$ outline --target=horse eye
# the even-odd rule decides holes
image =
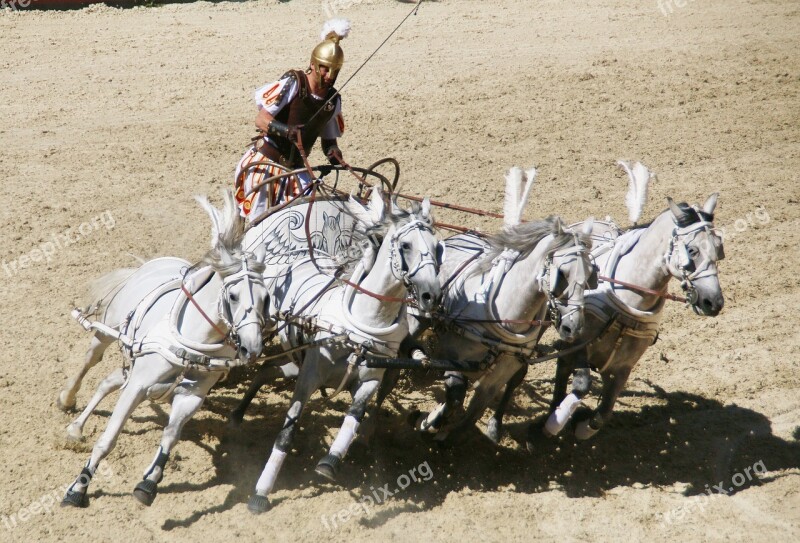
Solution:
[[[688,253],[691,258],[695,258],[699,253],[699,251],[697,247],[691,246],[687,248],[688,252]]]
[[[402,242],[400,246],[402,251],[408,251],[412,248],[411,247],[410,243],[406,242]]]
[[[230,300],[233,302],[238,302],[238,295],[235,293],[231,293],[230,296]]]

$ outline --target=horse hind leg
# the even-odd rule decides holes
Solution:
[[[353,400],[342,425],[326,456],[317,464],[315,472],[331,481],[335,481],[340,466],[357,434],[360,425],[365,415],[368,403],[380,386],[381,379],[374,379],[366,381],[359,381]]]
[[[238,426],[242,422],[245,412],[262,387],[268,382],[278,378],[283,375],[279,368],[265,364],[260,366],[249,387],[242,399],[233,411],[228,415],[228,424],[233,427]]]
[[[113,371],[101,382],[92,398],[80,416],[67,427],[67,435],[69,440],[79,441],[83,441],[83,428],[90,415],[92,414],[99,404],[108,394],[121,388],[125,381],[125,372],[121,367]]]
[[[84,359],[84,363],[78,374],[68,380],[65,386],[61,391],[57,399],[56,404],[61,411],[70,411],[75,407],[76,401],[76,396],[81,386],[83,380],[88,371],[98,363],[102,359],[104,352],[107,348],[114,340],[97,332],[95,332],[91,340],[89,348],[86,353]]]
[[[146,506],[150,506],[156,498],[158,486],[163,477],[165,467],[172,449],[179,440],[184,425],[192,418],[202,405],[211,386],[219,379],[219,375],[208,375],[207,377],[176,392],[173,398],[169,421],[163,432],[162,439],[154,459],[144,473],[143,478],[134,488],[133,495],[138,502]]]

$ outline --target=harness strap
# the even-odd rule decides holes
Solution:
[[[182,291],[187,298],[194,306],[202,316],[211,326],[216,332],[223,336],[223,340],[227,339],[229,332],[225,332],[218,327],[210,318],[200,306],[194,298],[191,293],[186,287],[184,283],[182,283],[181,286]]]

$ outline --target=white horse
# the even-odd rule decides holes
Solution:
[[[431,320],[414,315],[411,320],[412,336],[431,328],[435,336],[429,357],[460,363],[483,363],[487,368],[477,371],[449,371],[445,373],[446,401],[416,423],[420,430],[438,434],[436,439],[444,439],[449,433],[475,424],[489,404],[512,378],[522,379],[527,371],[529,360],[546,326],[539,323],[551,316],[561,339],[570,342],[582,333],[584,292],[596,276],[589,256],[591,219],[582,231],[574,232],[564,228],[558,217],[509,226],[497,235],[483,239],[471,234],[460,234],[445,240],[448,257],[439,277],[445,285],[442,315]],[[475,392],[465,412],[455,422],[449,419],[464,402],[468,379],[473,381]],[[489,426],[488,435],[496,441],[500,428]]]
[[[383,238],[377,251],[367,251],[356,267],[348,284],[331,287],[334,282],[330,276],[319,273],[318,267],[331,268],[336,264],[321,253],[314,262],[309,258],[299,259],[283,268],[267,269],[265,277],[275,277],[270,287],[273,314],[291,324],[280,332],[283,345],[292,349],[307,344],[286,419],[247,507],[252,513],[262,513],[270,508],[269,496],[285,458],[304,408],[313,392],[324,387],[350,390],[353,400],[342,425],[327,455],[318,463],[317,472],[328,478],[334,477],[356,434],[369,402],[379,386],[385,369],[366,367],[364,359],[376,356],[396,356],[400,343],[407,335],[406,302],[409,292],[422,311],[430,311],[438,302],[441,292],[437,277],[441,247],[433,231],[433,221],[427,199],[409,213],[398,209],[387,212],[381,191],[375,188],[368,207],[350,201],[348,208],[368,230],[368,234]]]
[[[529,446],[533,447],[536,438],[558,434],[568,422],[589,390],[590,368],[600,373],[603,385],[601,401],[595,411],[584,410],[575,415],[575,436],[582,440],[590,438],[611,418],[614,405],[636,363],[657,338],[668,285],[673,278],[679,280],[693,310],[700,315],[717,316],[723,307],[724,301],[718,277],[717,262],[724,258],[723,241],[714,231],[713,216],[718,194],[712,194],[702,207],[677,204],[668,197],[669,207],[649,224],[636,227],[622,232],[611,223],[595,223],[594,238],[602,241],[593,252],[601,275],[623,283],[606,282],[586,294],[587,325],[581,339],[591,341],[585,349],[559,358],[550,413],[544,424],[533,424],[529,431]],[[629,174],[634,198],[628,198],[631,220],[637,221],[646,193],[646,184],[653,175],[643,166],[620,163]],[[568,396],[566,391],[569,378],[574,371],[573,390]]]
[[[125,423],[135,408],[146,398],[156,401],[172,401],[172,411],[155,458],[134,490],[134,496],[143,504],[150,505],[155,498],[170,451],[179,438],[183,426],[201,406],[209,390],[232,366],[248,363],[263,350],[262,330],[265,326],[264,307],[268,292],[262,278],[264,252],[257,256],[241,251],[244,228],[231,193],[226,191],[224,211],[219,211],[202,198],[197,198],[213,221],[211,249],[198,265],[187,269],[176,296],[163,296],[161,289],[151,290],[153,285],[164,285],[179,261],[175,259],[143,266],[142,271],[133,273],[109,301],[101,301],[103,320],[94,322],[78,311],[73,313],[86,328],[95,330],[92,346],[108,345],[107,336],[120,341],[131,367],[127,372],[115,371],[105,381],[114,384],[108,391],[122,386],[123,390],[103,433],[94,446],[91,456],[78,477],[68,489],[62,505],[82,507],[87,505],[86,492],[99,463],[111,452]],[[124,319],[117,320],[126,307],[131,311]],[[143,289],[133,283],[142,278]],[[156,279],[146,280],[152,272]],[[159,276],[158,269],[168,270]]]

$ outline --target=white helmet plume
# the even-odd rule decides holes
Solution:
[[[341,18],[334,18],[325,22],[321,34],[321,40],[332,39],[337,42],[342,39],[346,38],[349,34],[351,29],[351,24],[349,20]]]

